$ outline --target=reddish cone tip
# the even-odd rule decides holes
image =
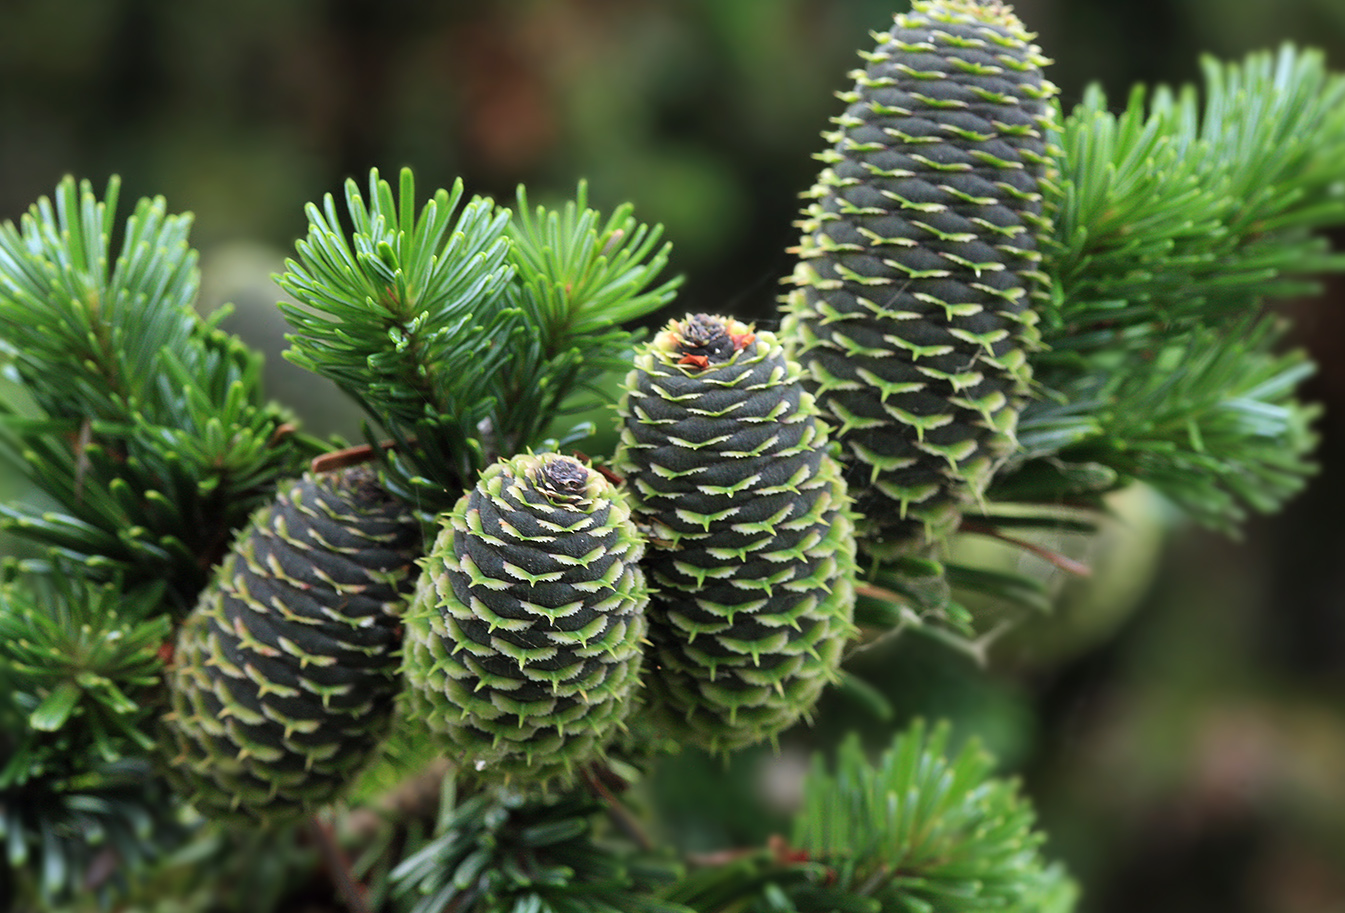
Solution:
[[[703,368],[710,362],[726,361],[737,349],[722,319],[706,314],[691,315],[681,326],[679,333],[681,350],[686,356],[681,363],[691,363]],[[688,361],[688,359],[699,359],[707,363]]]

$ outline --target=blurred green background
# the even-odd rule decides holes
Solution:
[[[424,193],[461,175],[470,190],[508,199],[521,180],[537,201],[568,194],[582,176],[600,207],[629,199],[675,243],[674,268],[689,277],[677,307],[770,320],[795,236],[796,195],[812,182],[819,136],[870,29],[886,28],[899,0],[506,0],[472,2],[264,0],[193,3],[117,0],[0,0],[0,218],[14,218],[68,172],[101,183],[114,171],[124,178],[123,200],[162,193],[173,210],[193,210],[204,269],[203,309],[234,301],[233,328],[269,351],[274,390],[321,432],[356,433],[353,415],[322,382],[309,382],[279,359],[282,328],[270,279],[305,227],[303,205],[369,169],[413,165]],[[1284,305],[1323,367],[1310,390],[1334,415],[1323,422],[1322,476],[1283,516],[1252,522],[1240,544],[1174,525],[1162,505],[1140,493],[1125,500],[1092,589],[1070,585],[1060,617],[1019,633],[997,650],[989,672],[924,638],[908,638],[856,665],[905,715],[946,715],[993,747],[1037,799],[1052,848],[1084,881],[1086,911],[1345,912],[1345,522],[1345,409],[1345,282],[1332,282],[1325,298]],[[1345,0],[1026,0],[1015,5],[1050,57],[1067,107],[1096,79],[1119,101],[1133,81],[1192,81],[1201,51],[1228,58],[1287,40],[1323,47],[1335,68],[1345,70]],[[781,761],[744,756],[729,771],[685,757],[668,776],[665,823],[703,850],[762,838],[781,821],[761,809],[789,800],[797,748],[826,743],[838,728],[860,727],[882,744],[891,725],[838,694],[818,713],[827,725],[788,744]]]

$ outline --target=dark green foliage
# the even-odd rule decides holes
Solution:
[[[1296,387],[1313,369],[1301,356],[1277,354],[1275,324],[1257,318],[1263,298],[1314,291],[1306,275],[1345,268],[1345,258],[1331,254],[1318,229],[1345,223],[1345,77],[1327,72],[1321,54],[1285,46],[1278,54],[1258,53],[1230,65],[1206,59],[1203,102],[1193,87],[1133,92],[1123,113],[1113,115],[1101,90],[1091,88],[1059,133],[1061,185],[1051,204],[1057,215],[1046,247],[1055,293],[1042,318],[1045,347],[1030,359],[1044,396],[1025,411],[1019,428],[1022,451],[991,493],[996,498],[1087,498],[1138,479],[1152,484],[1206,525],[1234,532],[1249,508],[1270,512],[1301,488],[1312,467],[1306,458],[1315,438],[1306,430],[1314,411],[1296,401]]]
[[[1296,399],[1298,385],[1316,369],[1302,352],[1276,353],[1284,328],[1271,318],[1234,322],[1225,329],[1201,329],[1188,332],[1134,364],[1117,364],[1115,371],[1095,376],[1098,388],[1088,393],[1090,433],[1061,451],[1071,467],[1099,466],[1113,471],[1084,495],[1141,478],[1202,524],[1234,534],[1250,509],[1270,513],[1303,488],[1315,465],[1308,459],[1318,440],[1310,425],[1320,410]],[[1005,494],[1012,494],[1015,484],[1031,480],[1037,462],[1006,479]]]
[[[1204,102],[1194,86],[1133,91],[1122,114],[1112,114],[1106,96],[1094,85],[1065,121],[1059,136],[1059,189],[1051,201],[1056,214],[1047,249],[1055,293],[1050,307],[1043,310],[1042,333],[1049,347],[1033,356],[1039,378],[1053,388],[1084,366],[1090,353],[1151,351],[1155,342],[1192,328],[1220,326],[1243,319],[1262,297],[1306,293],[1316,287],[1304,277],[1345,263],[1314,230],[1345,222],[1345,159],[1345,77],[1327,72],[1321,53],[1284,46],[1278,54],[1256,53],[1235,64],[1204,58]]]
[[[851,892],[838,891],[825,887],[828,875],[825,867],[767,849],[755,851],[740,851],[720,864],[696,869],[661,895],[669,901],[684,905],[697,913],[885,913],[876,902]]]
[[[295,331],[290,337],[289,359],[332,380],[390,432],[416,432],[428,452],[450,458],[437,466],[416,457],[421,451],[401,443],[413,470],[453,490],[473,474],[484,459],[474,446],[478,426],[494,405],[490,383],[520,331],[519,313],[505,304],[504,291],[513,270],[506,262],[509,244],[503,233],[510,215],[487,198],[474,197],[463,206],[463,182],[438,190],[417,214],[412,172],[403,168],[397,197],[375,169],[370,172],[367,202],[353,179],[345,183],[345,203],[353,227],[348,238],[332,195],[325,196],[323,208],[308,204],[309,231],[278,283],[302,305],[279,304]]]
[[[1031,913],[1071,909],[1076,889],[1057,867],[1049,866],[1038,851],[1044,836],[1033,830],[1034,812],[1012,782],[992,777],[994,760],[970,744],[955,754],[947,754],[949,730],[943,725],[928,733],[918,722],[873,764],[866,757],[855,735],[843,742],[831,774],[819,758],[805,786],[804,807],[796,822],[794,845],[828,869],[830,887],[879,901],[874,911],[966,913],[995,910]]]
[[[647,861],[596,838],[594,816],[602,809],[599,803],[577,795],[547,802],[527,801],[515,792],[477,795],[453,808],[440,836],[403,862],[393,874],[400,898],[409,905],[410,913],[439,913],[448,909],[461,913],[693,913],[687,907],[653,899],[649,889],[675,876],[672,865]]]
[[[408,619],[404,667],[411,689],[410,713],[444,738],[454,759],[468,774],[530,788],[572,780],[579,766],[595,758],[615,735],[632,704],[640,670],[647,594],[639,560],[645,549],[623,496],[603,476],[574,458],[554,454],[524,455],[492,465],[442,522],[439,537],[423,562],[424,569]]]
[[[147,734],[156,706],[154,691],[161,664],[158,652],[171,633],[167,617],[157,613],[162,585],[124,593],[116,583],[90,585],[71,566],[63,565],[56,576],[27,578],[0,585],[0,847],[0,868],[13,868],[24,891],[51,905],[92,889],[105,899],[125,888],[129,877],[164,852],[179,836],[167,790],[154,779],[146,764],[130,758],[154,744]]]
[[[574,201],[567,202],[562,210],[530,209],[524,187],[518,189],[518,207],[508,227],[512,243],[508,261],[516,267],[509,299],[525,314],[526,337],[515,347],[515,356],[508,372],[498,428],[503,454],[515,453],[537,443],[539,436],[566,412],[585,408],[585,402],[566,406],[566,397],[594,383],[604,371],[625,370],[633,335],[619,326],[656,310],[671,300],[682,277],[670,279],[650,288],[666,266],[672,244],[659,244],[663,227],[650,227],[635,220],[631,204],[620,205],[604,222],[598,212],[587,207],[587,186],[581,182]]]
[[[230,819],[280,819],[308,811],[333,799],[368,759],[387,726],[395,693],[400,606],[413,581],[412,564],[421,547],[420,523],[379,485],[370,469],[358,467],[338,475],[308,477],[283,488],[273,503],[259,510],[240,535],[199,604],[180,630],[168,682],[173,707],[163,726],[165,760],[177,784],[202,812]]]
[[[309,884],[318,865],[317,848],[312,846],[311,829],[297,824],[289,826],[251,829],[200,827],[191,830],[151,871],[152,875],[117,900],[116,913],[287,913],[302,905],[295,902],[296,885]],[[96,913],[90,905],[84,905],[61,913]]]
[[[844,484],[810,394],[804,390],[798,366],[787,360],[777,339],[727,318],[698,315],[674,322],[638,353],[619,408],[623,423],[621,445],[612,465],[625,476],[640,521],[649,524],[654,543],[644,563],[655,591],[650,608],[650,634],[655,658],[648,677],[651,696],[680,736],[719,752],[772,739],[812,707],[825,684],[833,679],[852,623],[854,563],[853,526]]]
[[[154,745],[145,728],[153,712],[153,702],[147,699],[160,679],[159,650],[172,636],[168,618],[157,612],[163,588],[157,585],[126,593],[115,583],[95,586],[77,574],[72,566],[62,564],[56,576],[32,577],[0,586],[0,699],[27,724],[0,762],[0,790],[61,764],[60,755],[89,753],[109,762]]]
[[[962,506],[980,497],[997,464],[1009,453],[1030,374],[1025,354],[1036,346],[1035,311],[1046,289],[1037,237],[1046,229],[1040,181],[1048,164],[1051,84],[1041,76],[1045,60],[1013,13],[999,2],[917,0],[868,55],[833,134],[801,225],[804,232],[783,334],[805,368],[824,415],[835,422],[867,549],[895,555],[952,532]]]
[[[13,877],[18,896],[31,898],[40,905],[25,909],[54,910],[71,901],[93,895],[106,907],[184,839],[186,833],[176,819],[172,795],[144,760],[95,761],[79,768],[71,764],[80,754],[57,756],[56,766],[21,785],[0,790],[0,901],[5,900],[4,887],[7,876]]]
[[[1078,889],[1059,866],[1046,863],[1039,850],[1043,835],[1032,830],[1033,811],[1011,781],[992,776],[994,761],[972,745],[948,756],[949,729],[942,725],[930,733],[919,723],[899,736],[875,764],[868,759],[854,734],[841,745],[833,774],[819,755],[804,785],[804,805],[795,819],[793,841],[776,838],[760,852],[739,851],[719,864],[694,870],[659,896],[704,913],[966,913],[995,910],[1011,913],[1066,913],[1074,908]]]
[[[163,199],[140,200],[121,233],[121,248],[115,252],[117,180],[110,181],[105,201],[98,201],[89,186],[67,178],[57,189],[54,204],[43,197],[20,222],[0,226],[0,352],[35,405],[37,415],[19,414],[13,405],[0,404],[0,465],[25,476],[57,504],[57,510],[41,512],[0,504],[3,526],[81,564],[103,579],[120,573],[128,585],[147,580],[169,580],[168,604],[185,612],[236,528],[269,493],[277,478],[296,471],[313,444],[293,434],[288,412],[264,401],[260,393],[260,357],[214,326],[192,311],[198,280],[195,252],[185,243],[190,217],[166,215]]]
[[[605,222],[587,206],[585,189],[559,213],[540,207],[530,213],[522,190],[518,215],[476,196],[464,205],[461,180],[450,191],[440,190],[416,214],[412,174],[404,168],[397,196],[376,170],[370,172],[367,203],[353,180],[347,182],[345,196],[352,229],[348,238],[331,195],[321,209],[308,205],[309,231],[278,282],[301,303],[279,305],[294,328],[288,358],[333,380],[394,436],[397,448],[387,454],[390,486],[429,511],[450,507],[458,492],[490,462],[540,444],[551,422],[574,406],[566,401],[597,377],[630,344],[631,334],[617,328],[670,300],[676,279],[646,291],[667,262],[669,245],[657,246],[661,230],[638,223],[624,205]]]

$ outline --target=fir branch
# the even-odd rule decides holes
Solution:
[[[113,762],[99,762],[75,776],[57,772],[18,786],[0,790],[0,865],[7,864],[19,876],[20,894],[19,909],[25,909],[24,896],[37,900],[30,909],[66,909],[65,904],[79,898],[96,897],[103,910],[185,838],[184,828],[176,821],[176,806],[170,794],[144,760],[126,759]]]
[[[332,195],[325,196],[322,209],[308,204],[309,230],[277,282],[301,303],[279,305],[294,330],[286,358],[335,382],[405,446],[414,434],[418,444],[401,451],[413,467],[404,476],[423,473],[442,487],[457,489],[483,465],[482,447],[472,447],[499,394],[495,377],[521,332],[519,311],[507,306],[503,292],[513,270],[505,259],[510,245],[504,234],[509,214],[487,198],[475,197],[465,203],[462,181],[436,192],[417,214],[413,173],[403,168],[397,195],[375,169],[370,171],[367,203],[353,179],[345,184],[345,208],[352,228],[347,233]],[[444,451],[444,462],[424,449]]]
[[[76,415],[94,420],[127,421],[138,407],[152,409],[157,396],[155,385],[161,353],[181,350],[197,323],[191,307],[199,282],[196,253],[186,243],[191,215],[168,215],[163,198],[140,200],[125,225],[120,254],[111,256],[119,180],[111,178],[103,202],[95,198],[90,184],[66,177],[55,191],[55,202],[41,197],[16,227],[11,223],[0,224],[0,326],[4,326],[0,347],[44,411],[56,415]]]
[[[830,873],[824,865],[784,858],[775,849],[726,850],[701,859],[703,867],[690,873],[664,892],[663,899],[701,913],[842,913],[883,913],[876,902],[851,892],[829,888]]]
[[[1345,256],[1332,255],[1316,230],[1345,223],[1345,76],[1327,72],[1321,53],[1285,46],[1276,54],[1256,53],[1235,64],[1204,60],[1204,101],[1193,87],[1134,91],[1123,114],[1111,115],[1101,90],[1090,89],[1060,132],[1053,235],[1044,242],[1054,298],[1041,317],[1044,349],[1030,356],[1041,399],[1025,408],[1017,428],[1020,448],[994,480],[988,497],[997,500],[1030,499],[1096,505],[1102,493],[1138,479],[1150,483],[1206,525],[1233,532],[1250,509],[1272,511],[1303,486],[1313,410],[1295,401],[1294,390],[1312,368],[1301,355],[1273,355],[1276,333],[1255,319],[1265,298],[1314,291],[1311,274],[1345,268]]]
[[[162,199],[141,200],[125,224],[120,254],[111,258],[117,186],[113,178],[105,201],[97,201],[88,185],[67,178],[57,189],[55,205],[44,198],[22,220],[21,229],[0,224],[0,352],[37,411],[24,413],[0,403],[0,463],[27,479],[58,506],[54,511],[0,505],[0,525],[43,544],[51,555],[70,557],[100,579],[123,574],[127,584],[166,578],[168,603],[182,611],[190,605],[232,532],[269,493],[277,478],[296,472],[315,443],[294,433],[290,413],[262,399],[260,356],[216,326],[226,311],[205,322],[191,308],[197,286],[196,255],[185,239],[190,216],[166,216]]]
[[[0,790],[22,784],[42,771],[65,767],[76,771],[87,761],[111,762],[149,750],[155,743],[147,730],[156,710],[147,696],[157,684],[162,663],[159,652],[170,636],[170,620],[159,612],[162,584],[126,593],[115,583],[99,586],[86,582],[73,567],[63,566],[51,577],[32,577],[0,586],[0,693],[23,722],[9,733],[17,741],[0,767]]]
[[[1302,276],[1345,268],[1345,257],[1328,255],[1325,241],[1311,231],[1345,221],[1345,76],[1327,73],[1321,53],[1285,46],[1275,55],[1260,52],[1232,65],[1204,59],[1205,97],[1203,107],[1194,86],[1175,92],[1161,86],[1147,103],[1142,87],[1134,90],[1122,115],[1112,115],[1101,90],[1092,86],[1058,135],[1059,192],[1053,201],[1054,229],[1045,249],[1054,287],[1053,305],[1043,313],[1042,334],[1048,348],[1033,359],[1038,379],[1054,389],[1092,352],[1144,347],[1156,336],[1241,318],[1258,299],[1312,290]]]
[[[654,284],[668,263],[672,243],[661,243],[662,227],[637,222],[630,204],[622,204],[605,219],[588,205],[586,183],[580,182],[575,198],[558,210],[529,206],[525,188],[518,187],[518,207],[508,227],[512,242],[510,261],[516,270],[509,296],[526,317],[527,335],[510,367],[497,423],[507,454],[535,445],[557,415],[573,413],[593,405],[568,403],[574,393],[591,388],[603,371],[628,369],[627,355],[635,336],[619,327],[655,311],[672,300],[683,279],[679,276]]]
[[[833,774],[818,760],[805,786],[804,807],[796,821],[795,845],[832,870],[835,888],[878,900],[883,910],[927,911],[1040,910],[1045,900],[1071,894],[1059,870],[1048,866],[1038,851],[1043,837],[1033,830],[1033,811],[1011,782],[993,778],[994,761],[972,745],[946,757],[950,733],[946,724],[927,732],[919,722],[896,739],[890,749],[871,765],[854,735],[840,747]]]
[[[594,839],[591,820],[601,809],[600,804],[583,796],[568,796],[549,801],[527,801],[512,793],[482,793],[452,808],[439,836],[402,862],[393,873],[394,893],[416,913],[654,913],[692,913],[686,907],[655,899],[650,892],[653,882],[670,879],[669,868],[636,863],[631,853],[618,851]]]
[[[1071,464],[1103,464],[1118,472],[1117,484],[1139,479],[1147,482],[1203,524],[1232,533],[1245,518],[1249,509],[1270,513],[1303,488],[1315,468],[1309,458],[1317,439],[1309,426],[1320,410],[1296,400],[1297,388],[1315,369],[1302,352],[1275,353],[1284,329],[1276,320],[1264,319],[1233,324],[1226,332],[1204,329],[1159,350],[1147,359],[1121,362],[1092,398],[1101,404],[1092,418],[1097,430],[1059,452],[1059,458]]]

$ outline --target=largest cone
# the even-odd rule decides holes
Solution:
[[[909,551],[952,532],[964,507],[980,497],[996,465],[1013,445],[1016,422],[1031,377],[1025,355],[1037,342],[1033,301],[1045,291],[1037,240],[1045,226],[1041,181],[1047,162],[1048,100],[1055,90],[1041,73],[1046,62],[1009,6],[973,0],[916,0],[854,74],[855,88],[841,96],[850,105],[827,138],[832,144],[800,225],[804,229],[783,333],[841,442],[851,493],[865,519],[860,529],[868,549],[879,554]]]

